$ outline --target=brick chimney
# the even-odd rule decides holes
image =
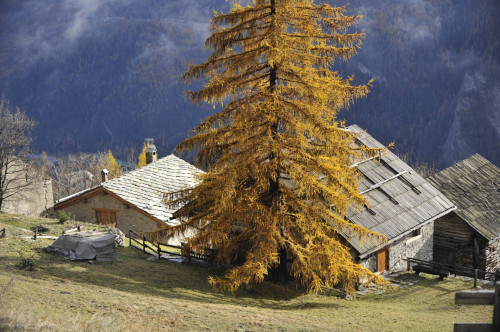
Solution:
[[[146,158],[146,164],[149,164],[157,161],[157,150],[155,145],[154,144],[154,139],[150,138],[146,138],[148,139],[145,139],[146,145],[150,145],[146,148],[145,152]]]
[[[101,179],[102,181],[100,182],[106,182],[108,179],[108,175],[109,171],[107,169],[103,169],[101,172]]]

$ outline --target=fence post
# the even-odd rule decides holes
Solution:
[[[410,271],[411,270],[411,266],[410,257],[407,257],[407,271]]]
[[[131,229],[129,229],[129,246],[132,246],[131,231]]]
[[[161,258],[161,254],[160,245],[157,241],[158,258],[159,261]]]
[[[495,284],[494,304],[493,321],[493,327],[492,331],[498,331],[500,328],[500,282],[497,281]]]
[[[145,255],[146,251],[145,248],[146,250],[145,241],[145,236],[143,236],[143,252]]]
[[[474,288],[477,288],[478,270],[479,269],[474,269]]]
[[[34,236],[34,240],[38,240],[37,239],[38,226],[35,227]]]

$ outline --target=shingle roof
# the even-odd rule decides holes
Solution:
[[[98,186],[72,195],[59,200],[56,204],[60,204],[71,199],[101,187],[106,189],[150,215],[170,225],[174,225],[178,223],[175,219],[170,219],[177,209],[164,204],[162,201],[163,194],[194,187],[197,183],[197,179],[196,175],[204,172],[174,155],[170,155],[154,162],[116,178],[107,181]]]
[[[439,172],[427,179],[449,198],[457,207],[456,214],[479,233],[489,240],[492,240],[500,236],[500,169],[478,154],[476,154]]]
[[[370,203],[369,208],[362,211],[351,211],[348,215],[349,221],[386,236],[388,243],[392,242],[442,215],[455,209],[455,205],[436,189],[409,166],[389,150],[379,157],[360,161],[356,166],[363,175],[359,185],[359,189]],[[382,144],[355,124],[346,129],[358,134],[358,143],[370,148],[385,148]],[[360,242],[356,237],[344,234],[348,242],[359,252],[362,257],[377,249],[378,245],[369,239]]]

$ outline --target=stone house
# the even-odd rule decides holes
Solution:
[[[3,199],[1,212],[35,216],[46,216],[52,212],[53,202],[52,180],[38,175],[35,170],[30,169],[23,161],[19,161],[10,165],[11,169],[7,173],[7,181],[10,181],[8,193],[7,197]]]
[[[107,172],[103,172],[103,182],[99,185],[61,199],[54,205],[55,212],[63,210],[70,213],[76,220],[100,224],[109,224],[114,225],[127,235],[130,229],[140,232],[149,232],[157,230],[164,226],[172,226],[178,224],[177,220],[172,217],[176,209],[163,203],[164,194],[190,188],[197,184],[197,175],[204,172],[172,154],[157,160],[156,148],[152,144],[146,151],[147,165],[116,178],[107,181]],[[178,243],[181,239],[172,239],[170,243]]]
[[[485,270],[489,272],[495,272],[499,263],[500,235],[500,169],[479,154],[476,154],[464,160],[429,177],[428,181],[446,195],[457,207],[455,211],[436,220],[434,231],[434,260],[441,263]]]
[[[380,272],[405,268],[407,257],[429,261],[433,260],[433,245],[434,221],[456,209],[453,203],[392,152],[388,151],[378,157],[362,160],[356,163],[356,167],[362,174],[359,190],[365,196],[369,203],[361,212],[353,211],[348,214],[349,221],[386,236],[387,243],[376,243],[373,239],[367,238],[362,241],[348,234],[343,235],[351,249],[354,259],[363,266],[375,272]],[[358,134],[357,144],[372,148],[385,148],[382,144],[355,124],[347,129]]]

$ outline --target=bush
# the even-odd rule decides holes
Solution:
[[[37,225],[39,226],[34,226],[30,228],[34,233],[35,229],[37,229],[37,232],[40,233],[48,233],[46,232],[50,231],[49,227],[45,225]]]
[[[71,219],[71,213],[63,210],[60,210],[58,214],[60,223],[62,223]]]
[[[25,269],[30,271],[34,271],[36,268],[38,264],[38,260],[35,256],[34,254],[24,251],[19,251],[19,258],[20,256],[19,266],[21,269]]]

